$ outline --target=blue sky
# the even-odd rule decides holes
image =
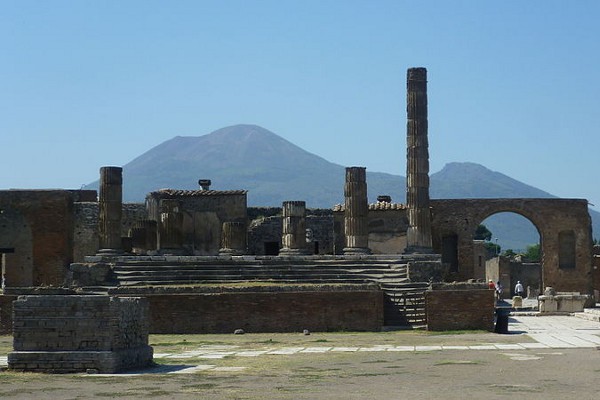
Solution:
[[[247,123],[260,125],[309,151],[337,164],[365,166],[369,170],[405,175],[406,68],[420,66],[428,68],[430,163],[432,173],[453,161],[472,161],[561,197],[585,198],[600,207],[600,188],[595,179],[600,160],[600,22],[600,1],[355,1],[351,0],[203,1],[0,1],[0,188],[77,188],[97,179],[100,166],[125,164],[147,150],[175,136],[200,136],[229,125]]]

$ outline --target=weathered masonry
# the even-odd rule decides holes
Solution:
[[[432,200],[432,225],[434,250],[442,255],[442,260],[450,264],[451,276],[458,281],[472,278],[474,269],[473,238],[477,226],[489,216],[502,212],[513,212],[521,215],[530,220],[537,229],[540,235],[542,255],[542,275],[543,285],[555,287],[560,291],[571,291],[592,294],[592,248],[591,225],[587,201],[582,199],[458,199],[456,200]]]
[[[62,373],[83,372],[92,370],[103,373],[113,373],[128,369],[146,367],[152,363],[153,350],[148,344],[148,304],[145,298],[119,298],[107,296],[79,295],[32,295],[19,297],[13,304],[13,323],[14,351],[8,354],[8,364],[10,369],[22,371]]]

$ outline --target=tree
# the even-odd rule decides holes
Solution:
[[[501,249],[501,245],[495,244],[491,242],[485,242],[484,246],[486,250],[488,256],[486,257],[491,258],[495,257],[500,254]]]
[[[526,252],[524,253],[524,257],[531,262],[539,262],[541,259],[541,253],[540,244],[536,244],[534,245],[530,245],[526,247]]]
[[[518,254],[512,249],[508,249],[504,251],[503,255],[507,257],[511,257],[512,258],[516,256]]]
[[[476,230],[474,236],[474,240],[481,240],[490,241],[492,237],[492,233],[485,225],[481,224],[476,228]]]

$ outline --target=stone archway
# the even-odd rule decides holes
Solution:
[[[441,254],[444,249],[443,243],[449,237],[456,237],[456,265],[451,274],[451,279],[464,280],[472,278],[474,269],[472,238],[476,227],[489,216],[502,212],[514,212],[530,220],[539,232],[542,256],[543,280],[545,286],[552,286],[561,291],[575,291],[587,294],[592,292],[591,277],[592,270],[591,255],[592,240],[591,235],[591,219],[589,215],[586,200],[578,199],[458,199],[454,200],[431,200],[432,218],[432,239],[434,250]]]

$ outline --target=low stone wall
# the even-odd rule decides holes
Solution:
[[[17,299],[17,295],[8,295],[4,294],[0,296],[0,334],[7,335],[12,334],[12,302]]]
[[[446,290],[443,289],[439,290],[430,290],[426,292],[426,303],[427,329],[431,331],[460,330],[482,330],[493,331],[494,327],[494,314],[495,306],[494,291],[487,289],[469,289],[463,290],[452,289]]]
[[[92,370],[103,373],[112,373],[127,369],[144,367],[152,363],[152,349],[148,344],[148,302],[142,298],[119,298],[107,296],[77,295],[33,295],[19,297],[13,304],[13,339],[14,351],[8,354],[8,365],[10,369],[21,371],[64,373],[82,372]]]
[[[238,329],[242,329],[246,332],[300,332],[305,329],[312,331],[335,331],[339,330],[358,331],[379,331],[383,324],[383,293],[376,288],[361,290],[314,290],[297,288],[289,290],[257,290],[248,292],[182,293],[144,293],[150,304],[150,333],[231,333]]]

